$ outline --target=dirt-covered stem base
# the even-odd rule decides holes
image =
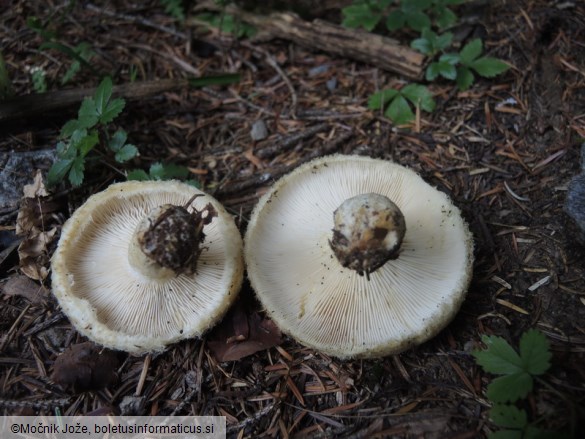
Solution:
[[[329,243],[334,253],[342,266],[355,270],[360,275],[366,275],[369,280],[369,275],[382,266],[389,260],[397,258],[406,229],[404,217],[397,205],[385,196],[373,193],[359,195],[348,199],[334,211],[334,221],[333,236]]]
[[[129,249],[129,262],[137,270],[147,277],[155,279],[165,279],[184,273],[191,274],[195,272],[197,261],[202,250],[200,245],[203,241],[205,236],[203,232],[204,226],[210,223],[217,213],[211,204],[207,204],[201,211],[194,210],[191,214],[184,206],[176,206],[167,204],[154,209],[138,224]]]

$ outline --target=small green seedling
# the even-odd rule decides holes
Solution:
[[[93,97],[86,97],[83,101],[78,112],[78,117],[65,123],[60,134],[61,141],[57,145],[57,160],[50,169],[47,176],[49,186],[54,186],[68,176],[69,182],[74,186],[80,186],[84,178],[85,164],[88,154],[100,143],[107,145],[108,149],[114,153],[115,160],[120,163],[128,161],[138,154],[138,150],[134,145],[126,144],[127,135],[123,130],[119,130],[110,138],[107,128],[110,123],[118,116],[125,106],[125,102],[122,98],[112,99],[112,81],[108,76],[98,86]]]
[[[548,339],[539,331],[530,329],[521,336],[518,352],[501,337],[493,336],[482,336],[483,343],[488,347],[484,350],[473,351],[473,355],[480,366],[487,372],[502,376],[493,380],[487,387],[487,396],[493,404],[490,414],[490,418],[494,424],[507,430],[501,430],[490,435],[490,439],[504,439],[553,438],[549,434],[529,423],[526,411],[510,404],[526,397],[533,389],[534,377],[544,374],[550,367],[551,354]]]
[[[418,107],[428,112],[432,112],[436,105],[431,93],[425,86],[418,84],[410,84],[400,89],[386,89],[371,95],[368,101],[368,108],[376,110],[384,110],[384,115],[392,120],[395,124],[400,125],[405,124],[414,120],[415,116],[411,106]]]

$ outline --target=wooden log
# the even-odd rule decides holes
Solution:
[[[274,38],[280,38],[292,41],[306,48],[323,51],[336,55],[349,58],[376,66],[382,69],[400,74],[409,79],[418,80],[422,79],[426,56],[403,45],[393,39],[358,29],[349,29],[319,19],[309,22],[302,19],[294,13],[272,13],[268,15],[260,15],[251,13],[230,5],[225,11],[258,28],[262,36],[267,35]],[[218,6],[213,3],[206,2],[196,9],[218,10]]]
[[[79,104],[86,97],[94,96],[95,88],[79,88],[36,94],[32,94],[14,97],[0,102],[0,123],[12,120],[29,118],[37,116],[56,110]],[[190,79],[165,79],[163,80],[137,82],[114,86],[111,93],[115,97],[122,97],[131,100],[188,87]]]

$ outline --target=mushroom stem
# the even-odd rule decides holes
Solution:
[[[355,270],[361,276],[365,274],[368,279],[370,274],[382,266],[389,260],[398,259],[400,247],[406,230],[404,217],[397,205],[385,196],[374,193],[368,193],[355,196],[344,201],[334,212],[334,221],[333,236],[329,243],[331,248],[342,266]]]
[[[200,246],[205,237],[203,230],[204,226],[210,223],[217,213],[210,203],[200,211],[195,210],[190,214],[185,207],[167,204],[151,210],[147,215],[138,225],[131,240],[128,255],[130,265],[145,276],[153,279],[162,280],[184,273],[191,274],[195,272],[197,261],[202,250]]]

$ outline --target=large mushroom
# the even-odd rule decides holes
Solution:
[[[64,312],[80,333],[104,346],[137,354],[164,349],[167,345],[183,339],[198,336],[220,319],[235,298],[241,286],[244,271],[242,240],[232,216],[212,197],[189,185],[174,181],[119,182],[90,197],[63,226],[59,245],[52,259],[52,282],[53,292]]]
[[[245,257],[250,281],[267,312],[283,330],[304,344],[337,357],[377,357],[399,352],[427,340],[439,332],[455,315],[464,299],[472,275],[473,243],[468,227],[447,195],[430,186],[413,171],[392,162],[356,156],[335,155],[317,159],[301,166],[275,183],[261,198],[253,212],[245,238]]]

